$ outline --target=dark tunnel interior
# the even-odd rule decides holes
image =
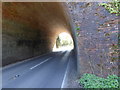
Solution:
[[[75,53],[76,51],[76,44],[75,33],[71,24],[70,16],[68,15],[67,8],[65,4],[66,3],[50,2],[41,2],[37,3],[33,2],[3,2],[2,9],[2,64],[3,66],[20,61],[33,57],[41,55],[47,53],[52,52],[55,42],[56,44],[56,39],[60,33],[65,32],[69,34],[70,34],[73,39]]]

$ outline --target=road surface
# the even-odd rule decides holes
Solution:
[[[61,88],[63,87],[65,75],[67,71],[67,67],[71,54],[72,51],[62,51],[60,52],[54,52],[32,59],[20,62],[19,63],[7,66],[2,69],[2,88]]]

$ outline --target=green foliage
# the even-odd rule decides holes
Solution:
[[[80,31],[80,28],[78,27],[76,27],[75,30]],[[79,33],[77,32],[76,31],[76,35],[79,36]]]
[[[59,36],[56,41],[56,46],[58,49],[61,44],[60,42],[61,40]]]
[[[81,29],[78,27],[74,29],[79,30]]]
[[[58,48],[64,46],[72,46],[73,44],[72,40],[70,40],[70,37],[62,36],[61,38],[59,35],[56,41],[56,47]]]
[[[105,7],[110,13],[113,13],[117,15],[117,16],[120,15],[120,1],[118,0],[114,0],[111,2],[105,3],[101,3],[100,5]]]
[[[99,77],[93,74],[86,74],[88,73],[84,74],[80,79],[79,81],[82,85],[83,83],[84,88],[120,88],[119,83],[120,77],[119,77],[115,75],[109,75],[106,79],[104,78]]]

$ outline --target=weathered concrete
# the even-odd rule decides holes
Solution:
[[[47,3],[48,2],[40,3],[42,2],[37,3],[33,2],[34,3],[26,2],[26,3],[5,2],[4,1],[2,9],[3,9],[2,15],[3,13],[2,23],[3,27],[2,40],[3,41],[2,46],[2,55],[3,65],[6,65],[17,61],[36,56],[46,53],[51,52],[56,39],[60,32],[67,32],[71,34],[73,36],[71,29],[70,22],[69,24],[69,19],[66,12],[63,8],[65,8],[66,7],[62,5],[65,3],[55,3],[51,2]]]

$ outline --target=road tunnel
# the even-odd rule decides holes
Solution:
[[[70,18],[68,14],[67,8],[65,4],[66,3],[50,2],[3,2],[2,5],[2,64],[3,66],[20,61],[33,57],[34,57],[51,52],[52,52],[55,42],[56,44],[56,39],[60,33],[65,32],[69,34],[73,38],[74,48],[76,48],[75,35],[72,27],[71,24]]]

